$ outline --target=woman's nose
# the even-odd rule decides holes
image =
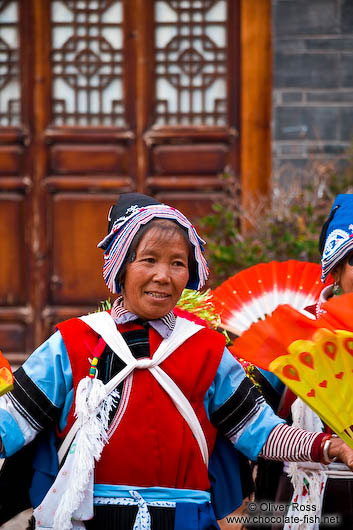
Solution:
[[[170,278],[169,271],[169,267],[166,265],[162,264],[158,264],[155,268],[154,273],[154,278],[156,281],[163,282],[168,282]]]

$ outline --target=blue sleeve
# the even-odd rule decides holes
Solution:
[[[3,446],[3,451],[0,452],[0,458],[4,458],[10,456],[22,448],[25,442],[25,439],[19,426],[8,411],[0,408],[0,436]]]
[[[61,335],[57,330],[51,337],[35,350],[31,356],[26,360],[22,367],[25,373],[35,385],[54,406],[60,410],[59,427],[63,428],[66,424],[68,412],[72,404],[73,394],[73,383],[70,363],[66,348]],[[0,436],[3,443],[4,449],[0,457],[9,457],[34,438],[38,433],[27,419],[25,414],[21,414],[21,407],[15,407],[10,399],[5,395],[0,400]]]
[[[227,348],[225,348],[223,355],[214,380],[205,396],[205,406],[209,419],[211,414],[220,408],[228,399],[232,395],[246,375],[244,370],[240,363],[234,358]]]
[[[258,369],[271,385],[276,392],[280,395],[282,394],[285,387],[284,383],[273,373],[258,367]]]
[[[50,401],[56,408],[61,408],[64,406],[66,397],[72,388],[73,384],[70,362],[66,348],[60,332],[56,331],[51,337],[35,350],[22,366],[28,376]]]
[[[284,420],[275,415],[271,408],[247,377],[240,363],[225,349],[215,378],[206,394],[204,403],[209,418],[216,427],[220,429],[236,448],[252,460],[256,459],[273,428]]]

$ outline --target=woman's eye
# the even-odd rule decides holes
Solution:
[[[186,264],[182,261],[178,261],[180,260],[176,261],[175,260],[174,265],[175,265],[179,267],[186,267]]]
[[[149,257],[147,257],[142,260],[148,263],[153,263],[155,262],[155,258]]]

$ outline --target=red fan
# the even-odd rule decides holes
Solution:
[[[353,294],[347,294],[331,299],[323,305],[324,311],[316,321],[300,313],[288,305],[281,305],[269,316],[265,320],[254,323],[238,338],[234,342],[232,349],[237,355],[262,368],[268,370],[271,363],[278,357],[286,354],[290,344],[297,340],[310,340],[319,329],[333,331],[338,329],[353,332]],[[353,356],[353,349],[351,355]]]
[[[214,290],[213,295],[214,304],[221,317],[221,327],[237,335],[241,335],[253,322],[264,319],[274,311],[279,304],[287,304],[301,311],[306,307],[313,304],[317,299],[323,287],[321,280],[321,267],[317,264],[290,260],[283,262],[272,262],[253,266],[238,273],[226,281]]]

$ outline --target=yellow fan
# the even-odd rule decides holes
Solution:
[[[352,387],[353,377],[353,333],[342,330],[330,331],[326,329],[319,329],[314,335],[312,340],[298,340],[292,343],[288,348],[289,355],[280,356],[270,363],[269,367],[287,386],[316,412],[330,428],[335,431],[353,450],[353,391]],[[339,411],[337,405],[338,399],[342,405]]]

